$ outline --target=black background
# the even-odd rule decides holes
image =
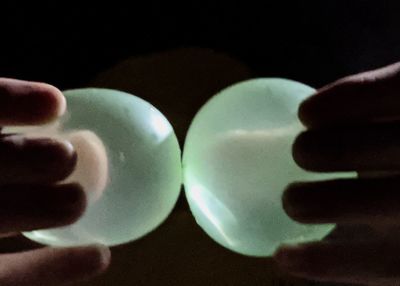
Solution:
[[[2,3],[1,18],[0,75],[35,80],[47,81],[64,89],[83,85],[97,73],[127,57],[180,47],[204,47],[227,53],[245,63],[255,71],[257,76],[278,76],[292,78],[318,87],[341,76],[390,63],[399,59],[400,39],[399,35],[400,19],[397,1],[357,1],[238,1],[190,1],[179,2],[163,1],[107,1],[95,4],[82,1],[74,5],[70,2],[57,1],[43,6]]]

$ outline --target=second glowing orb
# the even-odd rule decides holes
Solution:
[[[287,185],[292,182],[331,178],[338,174],[318,174],[307,172],[296,165],[292,158],[291,147],[296,135],[304,129],[297,118],[297,110],[300,103],[314,92],[314,89],[298,82],[275,78],[249,80],[228,87],[208,101],[195,116],[186,138],[183,155],[183,168],[185,192],[192,212],[198,224],[216,241],[232,251],[251,256],[270,256],[281,243],[298,242],[321,239],[331,231],[334,225],[303,225],[295,222],[288,217],[282,207],[281,196]]]

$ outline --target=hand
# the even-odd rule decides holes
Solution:
[[[332,239],[291,246],[282,246],[273,256],[280,267],[293,275],[320,281],[355,283],[365,285],[400,285],[400,95],[400,62],[381,69],[347,77],[325,87],[303,102],[299,109],[299,117],[308,129],[297,137],[293,146],[293,156],[298,165],[308,170],[328,172],[341,171],[358,171],[359,177],[354,179],[342,179],[314,182],[298,182],[289,186],[283,196],[283,207],[291,218],[302,223],[335,223],[340,224]],[[351,232],[352,224],[369,232],[355,230],[346,237],[340,235],[340,228]]]
[[[86,199],[82,188],[76,184],[54,184],[70,175],[76,164],[76,155],[71,143],[45,138],[28,139],[20,135],[4,134],[0,133],[0,232],[3,236],[25,231],[66,225],[75,221],[82,215],[86,205]],[[27,285],[32,286],[61,285],[87,278],[102,272],[107,268],[110,260],[110,253],[107,247],[100,246],[90,246],[71,248],[45,248],[13,254],[0,254],[0,285],[4,286]],[[54,87],[46,84],[0,78],[0,126],[11,125],[28,125],[45,123],[54,120],[65,111],[66,104],[62,93]]]

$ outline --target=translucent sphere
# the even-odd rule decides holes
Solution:
[[[58,122],[45,126],[33,128],[25,128],[25,133],[32,136],[45,136],[66,138],[73,144],[78,154],[78,162],[75,172],[64,182],[77,181],[82,185],[89,198],[89,205],[82,218],[70,226],[46,230],[32,231],[23,234],[30,239],[45,244],[59,246],[70,246],[94,243],[102,243],[110,246],[125,243],[139,238],[153,230],[164,221],[172,210],[178,198],[181,185],[181,155],[179,145],[172,127],[165,117],[154,107],[147,102],[135,96],[118,91],[105,89],[78,89],[65,92],[68,107],[67,112]]]
[[[297,166],[291,157],[291,146],[295,137],[303,128],[297,117],[297,110],[300,102],[313,93],[314,89],[303,84],[283,79],[272,78],[268,79],[255,79],[242,82],[227,88],[209,100],[196,115],[187,134],[183,154],[183,171],[185,192],[192,212],[198,224],[217,242],[229,249],[242,254],[253,256],[270,256],[282,242],[300,242],[309,240],[320,239],[330,232],[335,225],[303,225],[295,222],[288,217],[282,208],[281,197],[286,186],[293,181],[303,180],[324,179],[334,176],[307,172]]]

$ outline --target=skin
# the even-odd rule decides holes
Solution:
[[[359,177],[354,179],[339,179],[316,182],[295,182],[286,189],[283,196],[283,206],[288,215],[296,221],[307,224],[324,223],[337,223],[339,226],[331,237],[320,242],[312,242],[296,245],[284,245],[276,251],[274,258],[280,268],[293,275],[316,281],[351,283],[363,285],[399,285],[400,277],[400,191],[399,161],[400,147],[400,62],[380,69],[343,78],[321,89],[301,104],[298,114],[300,119],[307,129],[297,137],[293,145],[293,157],[298,165],[307,170],[321,172],[346,171],[358,171]]]
[[[55,184],[70,175],[74,170],[77,160],[77,155],[72,145],[67,141],[58,140],[47,138],[26,138],[21,135],[0,133],[0,236],[7,236],[17,234],[22,231],[26,231],[68,225],[77,220],[85,210],[86,200],[82,187],[75,183]],[[110,263],[110,252],[107,247],[99,245],[70,248],[53,248],[49,247],[17,253],[0,255],[0,285],[4,286],[41,285],[63,285],[91,278],[104,272]],[[35,125],[51,122],[64,113],[66,106],[65,100],[61,92],[56,88],[47,84],[0,78],[0,126]]]

